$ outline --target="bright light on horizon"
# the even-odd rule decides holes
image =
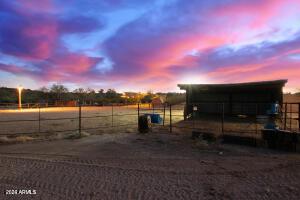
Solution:
[[[23,89],[23,87],[21,86],[20,87],[19,85],[18,90],[20,93]]]
[[[21,97],[22,99],[22,92],[23,88],[24,87],[20,86],[18,88],[18,107],[21,111],[22,107],[22,102]]]
[[[212,82],[210,81],[205,77],[200,75],[187,75],[183,77],[179,82],[179,84],[209,84]]]

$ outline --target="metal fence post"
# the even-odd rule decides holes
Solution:
[[[137,106],[138,106],[137,113],[138,117],[137,120],[138,130],[139,128],[139,123],[140,109],[140,104],[138,102]]]
[[[111,123],[112,121],[111,125],[113,128],[114,122],[114,116],[113,107],[113,103],[111,108],[112,114],[112,119]]]
[[[257,117],[258,113],[258,107],[257,102],[255,108],[256,108],[255,119],[255,127],[256,137],[258,133]]]
[[[40,134],[41,122],[41,117],[40,104],[39,105],[39,127],[38,128]]]
[[[224,135],[224,119],[225,115],[224,110],[224,103],[222,103],[222,135]]]
[[[163,127],[165,124],[165,109],[166,105],[164,103],[163,114]]]
[[[169,107],[170,111],[169,109],[170,113],[170,133],[172,133],[172,106],[170,103],[170,109]]]
[[[194,110],[195,105],[192,105],[193,110],[192,111],[192,129],[194,132],[195,128],[195,108]]]
[[[290,130],[292,130],[292,123],[293,113],[292,108],[292,104],[290,104],[290,112],[289,110],[290,116]]]
[[[81,138],[81,119],[82,111],[80,103],[79,106],[79,134]]]
[[[255,107],[255,135],[254,140],[255,146],[257,146],[257,142],[258,128],[257,120],[258,112],[258,105],[256,102]]]

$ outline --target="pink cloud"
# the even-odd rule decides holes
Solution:
[[[67,53],[69,54],[55,56],[55,57],[49,60],[54,67],[53,70],[57,71],[59,73],[67,73],[76,74],[80,75],[82,73],[87,72],[90,70],[98,63],[102,60],[102,58],[92,57],[87,56],[83,54],[73,53]]]
[[[158,8],[154,5],[134,20],[121,26],[116,32],[103,32],[111,34],[103,43],[95,44],[96,48],[92,51],[92,55],[103,55],[103,57],[93,57],[85,54],[90,51],[81,52],[68,47],[63,39],[66,34],[80,33],[83,38],[78,45],[85,45],[83,41],[87,38],[97,37],[86,34],[98,29],[107,28],[98,19],[101,15],[91,18],[86,15],[73,15],[79,8],[65,9],[73,12],[62,14],[64,9],[57,7],[57,1],[44,1],[38,2],[32,0],[10,5],[10,13],[6,16],[8,20],[3,20],[0,35],[0,51],[4,54],[14,56],[32,64],[36,71],[21,66],[2,66],[1,69],[16,74],[30,76],[38,80],[61,81],[89,84],[90,80],[100,80],[120,87],[161,89],[174,88],[184,75],[205,76],[216,82],[229,82],[258,80],[265,79],[289,78],[293,84],[297,82],[295,74],[299,73],[295,65],[298,61],[289,60],[289,55],[299,53],[300,36],[289,31],[277,40],[269,40],[274,35],[296,27],[293,23],[290,27],[288,21],[283,25],[276,21],[287,20],[285,13],[289,12],[288,8],[300,6],[299,1],[293,0],[281,1],[277,0],[230,1],[175,1]],[[108,8],[110,4],[116,10],[120,6],[124,5],[125,1],[118,0],[102,2],[97,4]],[[103,73],[95,67],[106,59],[111,61],[111,69]],[[68,1],[64,4],[69,6],[73,4],[86,6],[85,2]],[[129,5],[134,5],[140,1],[132,0]],[[284,70],[279,65],[285,66]],[[98,37],[102,37],[101,33]]]

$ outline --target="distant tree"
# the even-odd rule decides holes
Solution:
[[[101,89],[97,92],[100,94],[104,94],[104,89]]]
[[[151,91],[153,90],[148,90],[147,94],[146,95],[142,97],[141,102],[144,103],[151,103],[153,98],[155,97],[155,94]]]
[[[88,88],[86,89],[87,93],[95,93],[95,90],[91,88]]]
[[[97,98],[104,98],[105,96],[105,94],[104,89],[100,89],[97,93]]]
[[[48,88],[45,86],[42,87],[38,90],[45,93],[48,93],[49,92],[49,88]]]
[[[72,92],[77,93],[81,93],[81,94],[85,93],[85,92],[84,88],[79,88],[77,89],[76,89]]]
[[[39,95],[40,93],[39,98],[39,102],[48,102],[49,100],[49,92],[50,90],[46,87],[45,86],[41,87],[38,91],[40,92]]]
[[[108,89],[105,94],[104,98],[101,99],[101,101],[103,104],[108,103],[122,103],[126,101],[121,97],[123,95],[119,93],[118,93],[113,89]]]
[[[107,98],[111,98],[110,99],[118,97],[118,93],[113,89],[108,89],[106,93],[105,92],[105,97]]]
[[[81,104],[85,104],[86,98],[86,90],[85,92],[84,88],[80,88],[76,89],[72,92],[75,93],[75,98],[77,98],[77,99]]]
[[[17,89],[13,88],[6,88],[2,87],[1,89],[0,87],[0,103],[17,103],[18,99],[17,94]]]
[[[64,85],[60,84],[53,84],[50,89],[50,94],[51,92],[54,96],[54,99],[57,100],[62,101],[60,100],[65,100],[66,95],[64,94],[68,93],[68,90]]]
[[[95,102],[97,102],[99,104],[103,104],[104,102],[105,94],[104,89],[100,89],[96,94],[95,92]]]
[[[86,95],[86,100],[89,101],[89,104],[93,104],[96,100],[96,93],[94,89],[88,88],[86,90],[87,95],[86,93],[87,97]]]

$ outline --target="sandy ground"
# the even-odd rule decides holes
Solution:
[[[70,130],[74,131],[78,130],[79,124],[79,111],[78,107],[51,107],[47,108],[41,108],[39,113],[39,108],[16,110],[0,110],[0,135],[12,135],[16,134],[21,135],[53,135],[57,130],[60,133],[66,133]],[[113,108],[110,106],[96,106],[82,107],[82,115],[81,125],[83,130],[92,134],[105,133],[112,131],[117,132],[127,130],[127,132],[133,132],[132,127],[137,128],[138,112],[136,104],[131,106],[114,106]],[[179,106],[177,110],[172,110],[172,119],[173,123],[183,120],[183,106]],[[153,113],[152,109],[150,108],[148,104],[142,104],[140,111],[140,115],[147,113]],[[167,109],[165,118],[166,124],[168,124],[170,120],[168,111]],[[160,114],[163,118],[163,108],[156,110],[153,112]],[[36,120],[34,121],[21,121],[23,120]],[[39,118],[41,119],[40,124],[39,123]],[[16,120],[22,120],[20,121],[14,121]],[[67,132],[60,132],[65,131]]]
[[[300,198],[300,155],[273,151],[265,149],[216,144],[208,145],[202,142],[196,142],[189,139],[189,135],[172,135],[155,131],[153,133],[142,135],[130,133],[95,135],[81,139],[73,140],[39,141],[10,145],[0,145],[0,152],[0,199],[119,199],[168,199],[172,200],[179,199],[294,199]],[[4,195],[6,189],[36,189],[37,195]]]
[[[39,116],[39,109],[23,109],[22,111],[14,110],[0,110],[0,135],[30,135],[42,137],[51,135],[61,137],[60,135],[71,132],[77,131],[79,126],[79,109],[76,107],[55,107],[53,108],[42,108]],[[121,131],[132,132],[136,129],[138,116],[137,106],[114,106],[113,108],[109,106],[92,106],[90,107],[82,107],[82,117],[81,124],[82,130],[91,134],[107,133],[112,131],[117,133]],[[174,126],[190,129],[194,127],[195,129],[220,134],[222,129],[222,120],[221,116],[214,116],[214,118],[210,118],[207,116],[196,121],[195,123],[191,121],[183,121],[183,105],[179,105],[175,106],[172,106],[172,123]],[[249,136],[257,137],[258,130],[262,129],[266,122],[247,118],[242,118],[237,121],[237,119],[233,120],[228,117],[225,117],[224,122],[224,132],[242,134]],[[163,109],[155,110],[149,109],[149,104],[142,106],[139,114],[150,113],[154,112],[160,114],[163,118]],[[287,120],[287,129],[295,131],[298,130],[298,120]],[[165,125],[168,126],[170,122],[170,113],[167,108],[165,111]],[[12,120],[37,120],[41,119],[40,123],[37,121],[20,121],[16,122]],[[293,110],[298,112],[298,105],[293,105]],[[294,119],[298,118],[298,114],[293,112],[293,117]],[[281,123],[281,127],[283,128],[283,123]]]

